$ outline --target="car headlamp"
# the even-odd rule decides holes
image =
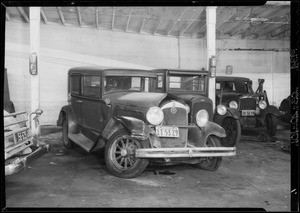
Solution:
[[[209,115],[207,111],[203,109],[201,110],[198,112],[197,111],[196,118],[196,122],[199,127],[202,127],[206,125],[209,119]]]
[[[223,105],[218,105],[217,108],[217,113],[220,115],[225,115],[227,111],[226,107]]]
[[[236,101],[232,101],[229,103],[229,107],[232,108],[237,109],[238,107],[238,105]]]
[[[261,109],[265,109],[267,105],[266,102],[267,101],[261,100],[260,100],[258,105],[259,105],[260,110]]]
[[[156,107],[152,107],[147,111],[146,116],[146,118],[149,123],[153,125],[158,125],[163,121],[164,117],[163,111],[160,108],[155,106]]]

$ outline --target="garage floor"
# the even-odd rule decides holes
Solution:
[[[290,153],[282,150],[281,146],[289,144],[290,130],[279,125],[276,142],[263,141],[263,137],[255,137],[259,134],[266,132],[260,129],[244,131],[241,141],[237,146],[237,155],[233,157],[224,157],[219,170],[212,172],[197,169],[189,165],[163,166],[151,166],[140,176],[134,179],[120,179],[111,175],[107,172],[103,157],[98,153],[87,154],[78,147],[68,151],[62,146],[61,133],[53,133],[43,136],[42,139],[51,146],[51,151],[29,165],[27,169],[18,174],[6,177],[6,207],[13,207],[133,207],[247,207],[260,207],[270,211],[290,211]]]

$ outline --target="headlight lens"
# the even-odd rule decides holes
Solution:
[[[265,109],[267,105],[266,102],[267,101],[261,100],[259,102],[259,108],[261,109]]]
[[[209,115],[207,111],[203,109],[199,111],[196,115],[196,122],[199,127],[202,127],[206,125],[209,119]]]
[[[232,101],[229,103],[229,107],[232,108],[237,109],[238,107],[238,105],[236,101]]]
[[[226,108],[224,105],[218,105],[217,108],[217,113],[221,115],[227,114],[226,113],[227,109]]]
[[[152,107],[147,111],[146,116],[146,118],[149,123],[153,125],[158,125],[163,121],[164,117],[163,111],[160,108],[155,106],[156,107]]]

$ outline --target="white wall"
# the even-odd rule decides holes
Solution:
[[[200,69],[206,66],[206,41],[202,39],[189,39],[181,38],[178,43],[178,38],[134,34],[76,27],[69,27],[41,24],[41,33],[39,67],[41,108],[45,111],[41,118],[41,124],[55,124],[61,107],[67,103],[67,75],[68,69],[75,66],[96,65],[108,67],[139,68],[143,69],[160,68],[173,68]],[[218,58],[217,74],[225,76],[225,69],[227,65],[233,65],[233,75],[248,77],[252,79],[255,87],[258,78],[263,78],[267,81],[264,86],[268,93],[270,101],[278,105],[282,99],[290,94],[289,53],[285,52],[222,51]],[[5,66],[8,70],[8,77],[11,99],[15,104],[16,110],[30,110],[30,77],[28,69],[29,37],[29,24],[18,22],[6,22],[5,59]],[[289,48],[289,42],[283,41],[263,41],[229,40],[226,48]],[[221,46],[224,41],[218,41],[217,46]]]

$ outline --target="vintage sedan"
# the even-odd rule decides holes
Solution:
[[[98,67],[77,67],[69,70],[68,79],[69,104],[61,108],[57,124],[63,127],[63,143],[66,148],[71,148],[74,142],[88,152],[104,149],[105,157],[105,162],[110,173],[120,178],[133,178],[142,173],[150,162],[170,164],[179,163],[189,163],[206,170],[216,170],[220,165],[223,156],[233,156],[237,153],[235,147],[221,147],[218,137],[226,137],[225,129],[209,120],[209,109],[199,108],[194,112],[192,121],[188,117],[190,109],[188,105],[184,100],[166,93],[156,92],[156,74],[150,71],[127,69],[102,69]]]
[[[270,137],[275,136],[277,129],[277,119],[280,114],[278,108],[274,106],[269,104],[266,92],[263,88],[264,79],[259,79],[259,85],[255,93],[252,88],[252,82],[249,78],[228,76],[216,76],[216,98],[217,102],[238,110],[240,111],[241,115],[240,119],[242,127],[255,127],[266,126],[267,132]]]
[[[239,120],[240,114],[238,110],[219,103],[216,107],[215,113],[213,110],[212,101],[208,97],[208,90],[209,86],[208,82],[209,72],[204,70],[189,70],[161,69],[154,70],[158,76],[158,80],[157,91],[165,92],[166,93],[172,94],[186,101],[191,109],[191,113],[189,115],[189,121],[194,123],[195,115],[199,109],[206,109],[209,113],[209,119],[220,125],[225,129],[226,133],[226,137],[220,137],[221,145],[228,147],[232,147],[236,145],[239,141],[241,136],[241,125]]]

